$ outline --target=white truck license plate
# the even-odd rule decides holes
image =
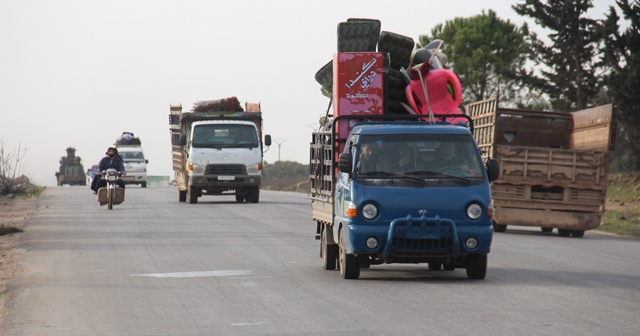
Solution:
[[[231,180],[235,180],[235,176],[218,176],[218,180],[224,180],[228,181]]]

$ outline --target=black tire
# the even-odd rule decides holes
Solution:
[[[235,196],[236,202],[240,203],[244,202],[245,198],[245,196],[244,195],[240,195],[236,194]]]
[[[494,232],[498,232],[502,233],[506,232],[507,226],[508,225],[498,224],[494,222],[493,225]]]
[[[570,237],[572,232],[571,230],[563,229],[558,229],[558,234],[563,237]]]
[[[326,239],[327,235],[326,231],[327,227],[325,226],[321,235],[321,246],[322,268],[325,270],[333,270],[336,268],[338,252],[338,246],[335,244],[328,244]]]
[[[353,255],[347,254],[344,248],[344,236],[342,228],[340,231],[339,244],[339,260],[340,274],[343,279],[358,279],[360,274],[359,262],[358,257]]]
[[[191,186],[189,186],[187,193],[188,199],[190,204],[197,204],[198,200],[198,191],[195,187]]]
[[[259,203],[259,199],[260,191],[258,187],[253,187],[249,189],[249,191],[245,197],[246,201],[252,203]]]
[[[583,230],[572,230],[571,232],[571,236],[577,238],[582,238],[584,235],[585,231]]]
[[[146,188],[147,186],[146,182],[142,182],[141,185],[142,188]]]
[[[553,228],[541,227],[541,231],[544,233],[551,233],[553,230]]]
[[[111,210],[113,209],[114,197],[115,190],[110,189],[112,188],[107,187],[108,195],[108,209]]]
[[[333,61],[331,60],[318,70],[315,76],[316,81],[322,86],[322,88],[328,92],[330,97],[332,92],[333,78]]]
[[[445,271],[451,271],[455,270],[455,266],[450,264],[444,264],[443,267]]]
[[[487,255],[481,255],[477,254],[475,255],[470,255],[467,261],[466,272],[468,279],[485,279],[487,271],[488,259]]]
[[[178,189],[179,198],[179,202],[186,202],[187,196],[187,191],[185,191]]]
[[[379,20],[363,19],[348,19],[348,22],[342,22],[338,24],[338,52],[375,52],[380,33],[381,24]]]
[[[413,51],[415,44],[413,39],[402,35],[385,31],[381,31],[378,42],[378,52],[388,53],[390,56],[390,67],[394,69],[398,70],[402,67],[408,70],[412,51]]]
[[[429,262],[428,265],[429,270],[433,271],[437,271],[441,270],[442,267],[442,263],[438,262]]]

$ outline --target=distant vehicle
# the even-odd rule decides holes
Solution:
[[[172,149],[173,167],[178,188],[179,202],[184,202],[188,199],[191,204],[197,203],[199,197],[205,195],[235,195],[237,202],[259,203],[264,146],[271,146],[271,135],[265,135],[263,144],[262,135],[262,115],[259,103],[247,103],[244,111],[236,97],[196,103],[193,111],[183,113],[181,105],[171,105],[169,114]]]
[[[75,156],[76,149],[73,147],[69,147],[66,149],[67,155],[66,157],[61,157],[59,171],[55,173],[57,181],[57,185],[60,186],[67,184],[68,185],[86,185],[87,182],[83,166],[80,157]]]
[[[87,184],[90,185],[95,177],[96,174],[98,169],[98,165],[94,165],[89,169],[88,169],[86,173],[87,179]]]
[[[147,188],[147,168],[148,160],[145,158],[140,139],[130,132],[123,132],[120,138],[118,138],[114,144],[118,150],[118,154],[122,157],[126,170],[126,174],[122,176],[122,179],[126,185],[137,184],[143,188]]]

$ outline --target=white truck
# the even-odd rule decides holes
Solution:
[[[169,118],[172,148],[172,157],[179,202],[197,203],[199,197],[206,195],[235,195],[236,202],[258,203],[263,163],[263,146],[271,146],[271,136],[266,134],[262,140],[262,115],[259,103],[246,103],[244,111],[236,97],[197,102],[192,111],[182,112],[182,105],[171,105]]]
[[[130,132],[123,132],[122,136],[116,140],[115,145],[118,151],[118,153],[122,158],[127,173],[121,177],[125,184],[138,184],[143,188],[147,188],[147,168],[148,160],[145,158],[140,139],[134,136],[134,134]]]

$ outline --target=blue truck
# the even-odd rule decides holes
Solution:
[[[389,32],[380,32],[380,21],[360,18],[338,24],[338,51],[329,62],[316,73],[316,79],[322,86],[322,93],[330,98],[332,102],[317,131],[313,132],[310,147],[310,194],[312,218],[316,225],[316,239],[320,241],[320,255],[324,270],[334,270],[337,266],[343,279],[358,279],[361,271],[375,265],[400,263],[427,264],[432,271],[465,269],[468,279],[485,279],[493,232],[493,207],[490,183],[499,177],[500,170],[498,161],[492,158],[484,159],[475,138],[472,119],[458,109],[461,99],[461,89],[454,73],[443,70],[442,61],[446,59],[439,51],[443,41],[435,41],[417,51],[411,38]]]
[[[470,279],[484,279],[487,272],[487,260],[492,240],[492,204],[490,182],[498,178],[499,164],[492,158],[484,162],[470,128],[446,122],[446,117],[439,115],[436,123],[418,120],[416,116],[369,116],[365,122],[362,116],[341,116],[334,119],[331,126],[314,132],[311,143],[310,164],[312,218],[316,224],[316,239],[320,240],[320,253],[323,268],[329,271],[339,267],[341,276],[346,279],[358,279],[361,270],[374,265],[398,263],[427,263],[430,270],[465,268]],[[335,123],[342,119],[360,120],[351,129],[343,144],[337,137]],[[374,168],[365,169],[366,147],[373,147],[379,162]],[[456,162],[446,164],[444,148],[455,148]],[[336,148],[345,148],[336,156]]]

